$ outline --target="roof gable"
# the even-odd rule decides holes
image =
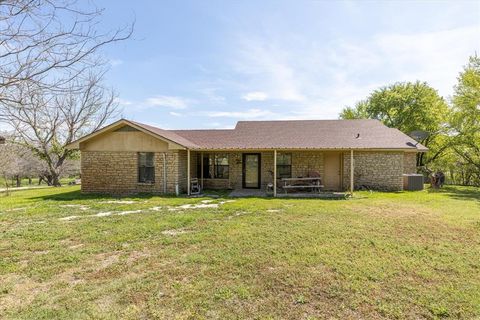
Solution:
[[[67,148],[72,149],[79,149],[81,143],[87,141],[105,133],[115,131],[127,126],[133,129],[138,130],[162,140],[169,143],[169,147],[179,149],[192,148],[197,147],[196,145],[184,138],[178,135],[171,131],[166,130],[131,121],[125,119],[121,119],[88,135],[85,136],[73,142],[66,146]]]

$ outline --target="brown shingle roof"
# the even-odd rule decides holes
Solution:
[[[200,150],[225,150],[278,149],[398,149],[418,151],[425,151],[429,150],[411,138],[398,130],[387,127],[377,120],[301,120],[279,121],[239,121],[234,129],[222,130],[166,130],[152,126],[128,120],[123,119],[73,142],[67,148],[78,148],[80,142],[90,139],[95,136],[123,124],[136,126],[155,135],[175,143],[186,148]]]
[[[387,127],[377,120],[293,120],[289,121],[239,121],[234,129],[226,130],[165,130],[184,138],[196,146],[187,146],[193,149],[221,149],[225,150],[234,149],[352,149],[406,149],[422,151],[427,151],[425,147],[398,130]],[[171,139],[180,144],[184,144]]]
[[[201,147],[190,140],[178,134],[176,134],[174,130],[166,130],[156,127],[129,120],[127,120],[127,121],[136,125],[143,128],[144,129],[160,136],[166,139],[185,147],[194,149],[195,148],[199,148]]]

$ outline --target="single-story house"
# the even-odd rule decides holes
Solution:
[[[416,173],[416,153],[427,152],[426,148],[399,130],[387,127],[377,120],[311,120],[277,121],[239,121],[234,129],[210,130],[167,130],[128,120],[122,119],[76,141],[67,147],[81,150],[81,165],[82,191],[86,193],[102,193],[121,194],[145,192],[160,193],[190,193],[190,180],[195,179],[206,189],[260,189],[273,186],[275,195],[281,188],[281,178],[298,177],[309,177],[312,172],[321,177],[323,189],[343,191],[361,187],[382,190],[397,191],[403,189],[403,174]]]

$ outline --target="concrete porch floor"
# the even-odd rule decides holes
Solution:
[[[267,197],[267,193],[264,190],[260,189],[235,189],[228,195],[231,197]],[[274,195],[270,195],[268,196],[272,196]]]
[[[277,191],[277,198],[307,198],[328,199],[346,199],[350,197],[350,194],[345,192],[331,192],[323,191],[319,193],[293,193],[295,192],[289,193],[278,193]]]
[[[277,198],[307,198],[330,199],[345,199],[349,197],[349,193],[343,192],[327,192],[323,191],[319,193],[315,193],[295,192],[285,193],[282,191],[277,191]],[[273,194],[267,194],[264,190],[258,189],[235,189],[228,195],[231,197],[273,197]]]

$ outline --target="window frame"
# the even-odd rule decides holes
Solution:
[[[276,179],[289,178],[293,177],[292,176],[292,153],[279,153],[278,155],[277,153],[276,166]],[[288,156],[289,158],[289,164],[279,164],[279,156]],[[284,175],[280,176],[280,168],[285,169],[283,168],[288,168],[288,175]]]
[[[155,184],[155,152],[137,152],[137,182],[147,184]],[[143,158],[142,160],[143,155],[145,158],[143,162]]]
[[[209,153],[203,153],[203,178],[206,179],[211,179],[212,175],[211,174],[210,164],[211,154]],[[200,178],[202,177],[202,167],[201,169],[202,161],[202,153],[198,153],[197,156],[197,177]]]
[[[213,156],[213,161],[214,167],[213,178],[216,179],[229,179],[229,171],[230,163],[229,154],[227,153],[214,153]],[[227,163],[228,164],[218,164],[218,160],[219,158],[224,159],[226,159]],[[221,172],[224,174],[219,174],[219,168],[222,168]]]

